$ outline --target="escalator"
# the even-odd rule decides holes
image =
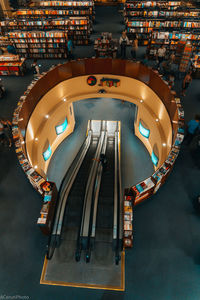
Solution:
[[[89,172],[99,139],[98,135],[94,136],[90,128],[90,122],[88,128],[88,132],[87,137],[70,167],[63,179],[59,192],[58,199],[58,203],[55,216],[52,225],[52,231],[49,237],[47,248],[47,259],[51,259],[53,256],[56,248],[60,246],[62,235],[62,240],[66,238],[66,234],[69,228],[73,227],[72,234],[78,224],[80,218],[81,210],[81,197],[84,198],[84,190],[86,185]]]
[[[112,263],[114,258],[116,264],[119,264],[121,257],[121,243],[122,239],[121,224],[122,226],[121,217],[121,185],[120,162],[120,147],[119,149],[120,139],[118,126],[118,124],[113,133],[107,134],[106,140],[102,149],[102,155],[105,159],[99,164],[93,191],[92,212],[90,218],[91,223],[88,236],[85,257],[86,262],[90,262],[91,258],[93,255],[95,261],[101,261],[107,264]]]
[[[85,251],[85,258],[86,262],[90,262],[91,251],[94,250],[94,255],[97,259],[100,252],[100,259],[108,259],[113,262],[114,252],[116,265],[120,259],[120,246],[119,242],[120,238],[120,200],[120,176],[119,133],[118,124],[114,125],[109,135],[107,129],[107,121],[101,121],[98,129],[92,130],[90,125],[87,137],[80,150],[63,180],[59,193],[59,200],[54,222],[52,228],[52,233],[49,239],[47,251],[47,258],[51,259],[54,253],[56,247],[58,255],[64,255],[65,259],[70,261],[73,260],[80,261],[82,249]],[[107,159],[106,167],[101,159],[102,154]],[[59,247],[61,243],[63,247]]]
[[[103,171],[100,188],[98,204],[97,212],[96,229],[96,236],[95,240],[100,241],[112,243],[113,221],[114,205],[113,198],[114,200],[114,150],[115,152],[114,143],[114,138],[109,137],[107,143],[106,153],[107,165]]]
[[[81,220],[83,205],[83,201],[88,178],[90,172],[92,160],[94,158],[99,139],[94,137],[93,136],[90,146],[83,162],[79,171],[77,175],[74,183],[70,191],[68,198],[67,204],[65,210],[63,225],[62,230],[62,234],[61,238],[63,242],[63,240],[68,240],[68,242],[70,237],[72,237],[73,237],[74,241],[77,236],[79,229]],[[70,236],[68,239],[68,233],[70,233]]]

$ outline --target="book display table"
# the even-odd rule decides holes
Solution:
[[[97,59],[99,57],[107,57],[116,58],[118,46],[118,40],[114,39],[112,39],[112,33],[105,32],[107,33],[102,33],[100,38],[97,38],[94,43],[94,48],[96,55]]]
[[[24,75],[26,69],[25,60],[27,59],[23,58],[20,58],[19,55],[4,55],[0,56],[0,75],[15,75],[17,76]]]

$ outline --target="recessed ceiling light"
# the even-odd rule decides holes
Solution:
[[[46,117],[48,120],[49,116],[50,115],[45,115],[45,119]]]
[[[160,120],[158,118],[154,121],[158,122]]]
[[[24,140],[23,142],[22,140],[21,144],[25,144]]]
[[[166,143],[161,144],[165,147],[166,145]]]
[[[143,101],[141,98],[140,102],[142,103]]]
[[[35,141],[38,141],[38,138],[35,138]]]
[[[66,102],[66,98],[64,98],[63,101]]]
[[[33,167],[35,168],[36,169],[37,169],[37,165]]]

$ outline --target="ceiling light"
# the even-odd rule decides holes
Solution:
[[[35,138],[35,141],[38,141],[38,138]]]
[[[165,147],[166,145],[166,143],[161,144]]]
[[[50,115],[45,115],[45,119],[46,117],[48,120],[49,116]]]
[[[142,103],[143,101],[141,98],[140,102]]]
[[[154,121],[158,122],[160,120],[158,118]]]

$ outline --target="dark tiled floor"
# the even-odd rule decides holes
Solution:
[[[0,295],[7,295],[12,296],[16,295],[27,296],[32,300],[58,300],[69,299],[80,300],[84,299],[121,300],[200,300],[200,288],[199,282],[200,274],[200,216],[196,214],[193,208],[192,201],[200,192],[200,151],[194,142],[190,147],[183,147],[170,176],[165,184],[154,197],[135,209],[135,233],[134,248],[126,253],[126,292],[119,292],[39,285],[45,251],[46,239],[39,231],[36,224],[41,205],[41,198],[33,189],[27,180],[17,161],[14,150],[0,149],[0,226],[1,230],[0,257]],[[7,91],[6,97],[0,100],[0,116],[4,116],[10,119],[19,97],[31,80],[32,76],[30,70],[24,78],[7,77],[3,78]],[[200,112],[199,90],[199,80],[193,80],[183,101],[186,122],[192,118],[196,112]],[[81,57],[94,55],[91,47],[77,47],[74,54]],[[57,60],[41,61],[42,70],[46,70],[51,64],[61,62]],[[107,14],[106,9],[98,8],[99,18],[102,13],[112,22],[112,18]],[[108,13],[117,12],[112,8],[108,8]],[[120,31],[122,24],[118,23],[119,27],[114,32]],[[176,86],[180,89],[180,80]]]

